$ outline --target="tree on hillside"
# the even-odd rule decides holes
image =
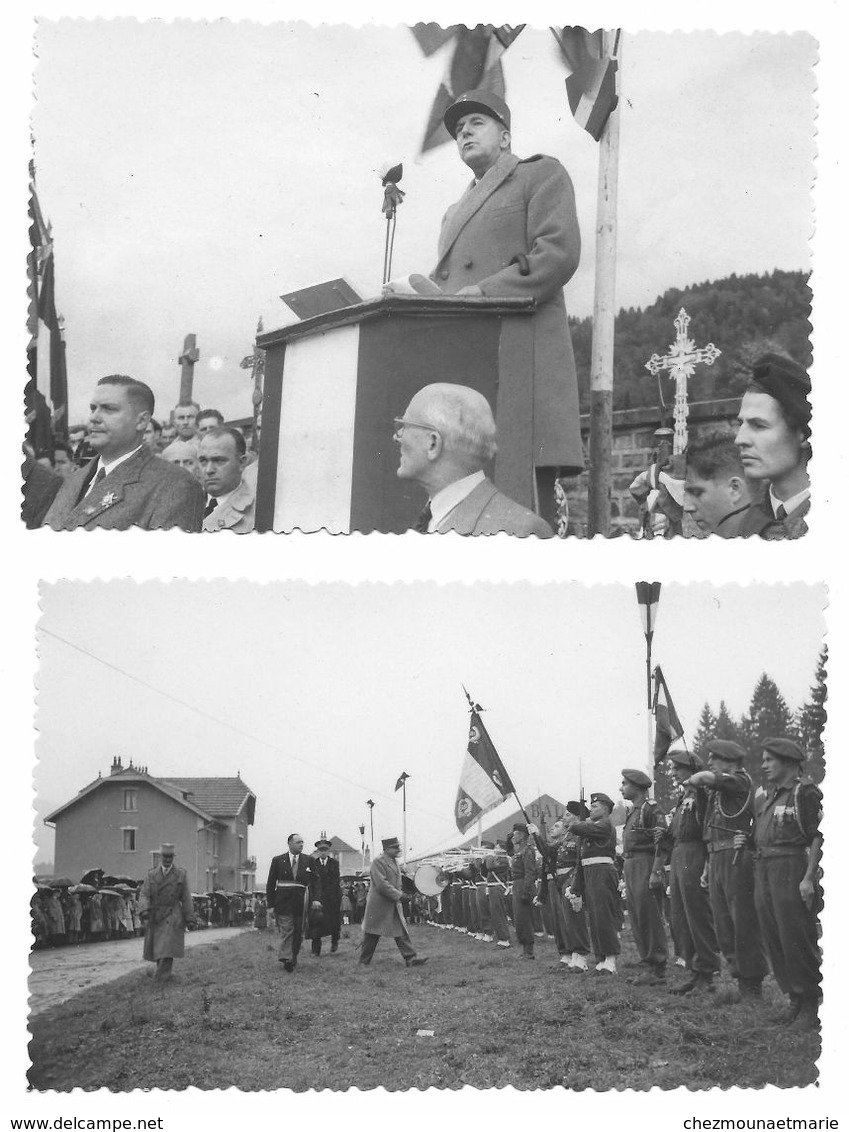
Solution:
[[[724,700],[721,700],[718,714],[717,714],[715,726],[715,738],[733,741],[745,745],[742,727],[742,722],[735,721],[731,716]]]
[[[740,727],[741,737],[738,741],[747,749],[748,755],[745,766],[756,781],[760,781],[761,754],[760,743],[767,737],[787,737],[797,739],[798,733],[792,713],[774,681],[764,672],[755,687],[748,713],[742,717]]]
[[[805,775],[817,783],[822,782],[825,774],[825,760],[822,736],[827,716],[825,705],[827,697],[826,679],[827,647],[824,646],[819,656],[815,677],[815,682],[810,691],[810,698],[798,712],[796,719],[800,743],[809,755],[805,768]]]
[[[705,761],[704,746],[708,740],[715,737],[716,719],[707,701],[703,707],[699,720],[692,747],[693,753],[699,756]]]

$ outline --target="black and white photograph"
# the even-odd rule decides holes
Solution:
[[[660,31],[524,24],[353,26],[335,23],[43,18],[36,21],[30,231],[31,306],[24,512],[27,527],[263,531],[507,533],[524,538],[608,536],[797,539],[808,531],[811,436],[811,262],[818,41],[812,33]]]
[[[113,581],[46,585],[41,592],[36,809],[41,819],[32,899],[31,1086],[35,1089],[376,1089],[631,1089],[792,1088],[815,1083],[819,1050],[821,865],[826,681],[822,586],[621,585],[385,586]],[[194,626],[183,638],[171,632],[180,619]],[[101,708],[93,719],[87,699],[95,688]]]

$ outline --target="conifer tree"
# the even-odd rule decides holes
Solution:
[[[818,784],[823,780],[825,772],[825,762],[822,736],[827,716],[825,706],[827,695],[826,681],[827,677],[827,647],[824,646],[819,656],[814,685],[811,687],[810,698],[800,710],[797,716],[797,724],[800,743],[808,756],[804,774]]]

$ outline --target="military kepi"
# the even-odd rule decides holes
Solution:
[[[646,773],[638,769],[627,768],[622,770],[622,776],[624,780],[629,782],[640,789],[650,789],[652,785],[652,780]]]
[[[705,745],[705,749],[709,754],[713,754],[723,759],[733,762],[741,763],[745,760],[747,753],[744,748],[734,741],[717,739],[711,739]]]
[[[330,840],[325,837],[320,837],[315,843],[315,849],[321,849],[323,848],[328,849],[332,848]]]
[[[162,843],[160,847],[160,854],[162,857],[175,855],[175,846],[171,843]]]
[[[761,747],[764,752],[788,760],[803,763],[806,758],[805,753],[799,745],[790,739],[782,738],[767,738],[762,742]]]
[[[444,113],[443,120],[446,128],[452,137],[455,136],[457,124],[460,118],[467,114],[478,112],[497,120],[507,129],[511,129],[511,117],[509,107],[499,96],[490,91],[482,89],[475,89],[462,94]]]
[[[396,837],[392,837],[387,839],[382,839],[382,846],[384,850],[395,848],[400,848],[400,840]]]

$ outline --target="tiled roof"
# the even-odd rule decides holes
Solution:
[[[359,850],[355,850],[339,837],[334,835],[330,838],[331,844],[331,850],[334,852],[359,852]]]
[[[240,778],[176,778],[164,776],[157,776],[165,783],[187,794],[188,801],[215,817],[233,817],[239,813],[245,803],[246,798],[250,799],[247,809],[249,822],[253,821],[253,805],[255,798],[252,792]]]

